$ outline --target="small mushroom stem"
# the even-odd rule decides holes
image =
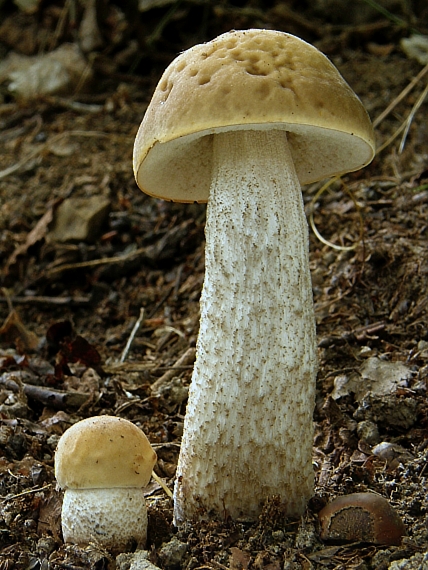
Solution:
[[[302,514],[313,489],[312,446],[316,371],[317,367],[315,324],[308,254],[308,232],[301,191],[284,131],[236,130],[214,135],[214,162],[206,226],[206,270],[201,302],[201,317],[196,360],[189,396],[175,490],[175,519],[177,524],[205,512],[240,519],[255,519],[268,496],[280,495],[290,516]]]
[[[64,494],[62,510],[62,528],[64,541],[84,545],[91,542],[95,542],[110,550],[117,552],[125,551],[136,546],[145,547],[147,532],[147,510],[143,488],[96,488],[94,489],[67,489]]]

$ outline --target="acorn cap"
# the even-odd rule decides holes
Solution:
[[[55,475],[59,486],[63,489],[85,489],[131,487],[144,487],[148,484],[157,456],[144,433],[136,426],[127,420],[116,417],[104,415],[90,418],[77,422],[63,434],[59,441],[55,455]]]
[[[212,134],[235,129],[274,129],[286,131],[296,171],[301,185],[359,169],[373,160],[375,146],[373,129],[368,115],[361,102],[331,62],[317,49],[299,38],[286,33],[269,30],[251,29],[228,32],[205,44],[194,46],[177,57],[167,68],[159,82],[136,136],[133,161],[135,178],[139,187],[149,195],[180,202],[207,202],[209,193],[212,165]]]
[[[385,545],[400,545],[406,533],[406,528],[398,514],[384,497],[371,492],[364,492],[339,496],[324,507],[319,514],[321,529],[320,537],[324,540],[329,540],[339,542],[355,542],[359,541]]]

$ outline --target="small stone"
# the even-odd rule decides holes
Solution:
[[[163,567],[169,568],[179,566],[187,550],[187,544],[180,541],[174,537],[168,543],[164,543],[162,547],[159,552],[159,558],[162,563]]]
[[[358,423],[357,428],[357,434],[360,440],[364,440],[366,442],[370,445],[375,445],[380,442],[380,438],[379,431],[377,426],[373,421],[365,420]]]
[[[417,410],[417,402],[414,398],[408,397],[404,397],[394,394],[380,396],[369,392],[363,398],[353,416],[357,420],[368,420],[381,425],[408,429],[416,423],[418,415]]]
[[[116,558],[116,562],[117,570],[159,570],[159,568],[153,564],[148,560],[149,552],[144,550],[138,550],[132,553],[125,553],[119,554]]]
[[[96,240],[100,233],[103,225],[107,218],[111,203],[108,198],[101,196],[93,196],[88,198],[79,197],[66,199],[58,207],[55,213],[51,230],[47,237],[48,241],[59,242],[79,242],[83,241],[92,242]]]
[[[428,553],[418,553],[408,559],[403,559],[396,561],[391,562],[388,568],[390,570],[428,570]]]
[[[49,536],[45,536],[45,537],[40,538],[37,543],[37,552],[43,557],[49,557],[56,547],[56,543],[55,539]]]

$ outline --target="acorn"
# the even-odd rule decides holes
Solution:
[[[322,509],[319,514],[321,529],[320,535],[322,540],[338,542],[363,542],[391,546],[399,546],[406,533],[405,525],[397,513],[385,498],[374,493],[366,492],[346,495],[338,497]]]

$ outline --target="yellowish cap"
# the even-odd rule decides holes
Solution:
[[[55,475],[59,486],[63,489],[114,488],[125,487],[144,487],[148,484],[157,456],[144,433],[136,426],[127,420],[116,417],[104,415],[93,417],[77,422],[63,434],[59,441],[55,455]]]
[[[313,46],[294,36],[278,31],[252,29],[226,33],[205,44],[197,45],[178,56],[166,70],[161,78],[141,124],[135,141],[133,163],[137,183],[143,191],[153,196],[181,202],[206,202],[209,194],[212,160],[212,137],[213,133],[236,129],[275,129],[286,130],[296,170],[301,184],[306,184],[331,176],[359,169],[373,160],[375,146],[373,129],[368,115],[361,102],[328,58]]]

